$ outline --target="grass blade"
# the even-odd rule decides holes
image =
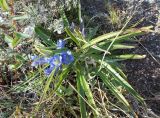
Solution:
[[[116,36],[120,31],[116,31],[118,32],[113,32],[102,35],[96,38],[91,40],[91,41],[87,43],[82,46],[82,49],[84,49],[93,45],[95,45],[95,44],[100,42],[106,39],[108,39]]]
[[[135,97],[138,99],[136,100],[138,100],[142,103],[144,104],[144,100],[143,99],[131,86],[125,79],[121,77],[119,73],[116,72],[114,68],[111,68],[113,67],[108,64],[109,63],[102,62],[104,66],[105,66],[107,71],[116,79],[118,83],[122,86]]]
[[[65,29],[66,32],[76,44],[77,46],[81,46],[80,45],[79,41],[70,30],[67,26]]]
[[[80,75],[81,74],[77,73],[77,89],[79,93],[81,96],[78,96],[80,105],[80,108],[81,118],[87,118],[87,114],[85,101],[82,99],[82,97],[85,98],[85,93],[81,85],[80,81],[81,77],[80,79]]]
[[[94,116],[97,117],[99,115],[96,104],[95,103],[91,90],[89,86],[88,82],[87,82],[82,69],[80,71],[80,82],[82,87],[84,91],[86,96],[87,96],[88,101],[92,106],[95,110],[94,112]]]
[[[142,59],[146,57],[146,55],[142,55],[134,54],[125,54],[121,55],[117,55],[111,56],[111,58],[118,59],[128,60],[129,59]]]
[[[125,98],[122,94],[122,93],[119,92],[114,85],[110,82],[108,78],[104,72],[98,72],[98,74],[101,78],[104,83],[109,89],[117,98],[120,102],[122,102],[131,112],[131,108],[129,104]]]
[[[8,11],[9,9],[8,2],[7,4],[6,0],[0,0],[0,8],[1,6],[4,11]]]
[[[61,14],[61,16],[63,20],[65,28],[65,30],[68,35],[69,36],[70,36],[72,40],[76,43],[77,46],[80,46],[79,40],[77,39],[71,31],[69,27],[70,27],[69,23],[64,11],[62,9]]]
[[[58,80],[59,80],[57,84],[55,85],[55,89],[51,92],[50,96],[51,96],[55,93],[53,92],[56,92],[61,85],[63,81],[67,76],[67,75],[69,72],[70,68],[65,68],[66,69],[63,69],[62,73],[61,73],[59,77],[58,75]]]
[[[109,73],[116,79],[118,83],[122,86],[136,98],[137,98],[138,102],[139,100],[144,106],[145,104],[143,98],[137,93],[125,79],[125,78],[122,77],[111,65],[104,61],[101,61],[101,59],[99,59],[93,56],[94,59],[98,62],[100,62],[98,63],[103,65],[103,68],[104,66],[108,73]]]
[[[112,50],[125,49],[131,49],[136,47],[134,46],[121,44],[115,44],[111,47],[111,51]]]
[[[54,44],[53,43],[50,39],[51,35],[51,33],[42,27],[40,26],[36,26],[35,28],[35,32],[41,40],[43,43],[50,45]]]
[[[112,40],[110,41],[114,40],[117,35],[118,34],[122,32],[120,31],[115,31],[117,32],[113,32],[105,34],[93,39],[89,42],[83,45],[82,48],[83,49],[87,48],[100,42],[106,40]],[[127,30],[121,33],[123,34],[120,38],[123,39],[127,37],[125,36],[126,37],[122,36],[125,35],[125,34],[132,37],[133,35],[137,35],[142,34],[145,32],[149,32],[151,30],[149,29],[153,27],[149,26],[148,27],[144,27],[139,29],[135,28],[132,28]],[[116,40],[119,40],[119,37],[118,36]]]

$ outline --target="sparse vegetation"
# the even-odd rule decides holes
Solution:
[[[150,13],[146,10],[153,10],[153,8],[143,9],[143,2],[139,2],[134,6],[131,2],[121,1],[117,2],[108,0],[102,0],[104,8],[98,8],[99,3],[94,3],[97,8],[105,10],[101,13],[97,13],[92,9],[90,9],[90,13],[86,10],[86,6],[89,8],[88,4],[95,0],[88,1],[72,0],[61,1],[55,0],[54,1],[48,0],[44,1],[40,0],[36,1],[32,0],[25,1],[19,0],[0,0],[0,85],[0,117],[5,118],[11,117],[15,118],[24,117],[68,118],[72,117],[79,118],[109,118],[134,117],[134,118],[151,116],[155,118],[159,116],[149,111],[148,102],[146,105],[146,99],[138,90],[140,89],[131,86],[132,82],[129,82],[123,64],[126,63],[132,63],[132,60],[138,60],[137,63],[144,59],[149,54],[156,63],[160,63],[158,59],[148,51],[138,39],[143,39],[145,35],[158,34],[158,23],[147,19],[152,18],[158,19],[158,16],[151,14],[147,18],[144,13]],[[141,52],[132,52],[132,50],[137,50],[137,42],[144,47],[147,53]],[[147,2],[146,2],[146,4],[152,4]],[[156,26],[156,32],[154,29]]]

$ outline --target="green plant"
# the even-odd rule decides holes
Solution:
[[[117,11],[119,10],[117,10],[113,7],[114,6],[108,3],[107,6],[109,14],[109,16],[107,17],[111,23],[113,27],[118,26],[118,28],[121,27],[122,23],[121,22],[122,20],[119,12]]]
[[[73,116],[78,117],[77,112],[78,111],[82,118],[91,117],[102,117],[104,113],[100,112],[101,106],[95,99],[96,95],[93,89],[98,86],[95,81],[102,84],[100,89],[104,89],[105,92],[111,91],[112,95],[109,97],[117,97],[116,101],[121,105],[115,104],[122,108],[127,115],[135,115],[133,110],[131,106],[125,97],[125,92],[129,93],[144,105],[145,104],[142,97],[135,91],[127,81],[127,79],[125,75],[118,65],[118,62],[129,59],[141,59],[145,57],[145,55],[129,54],[121,54],[114,52],[117,50],[128,49],[135,48],[135,46],[124,43],[126,41],[133,41],[132,37],[140,35],[151,31],[150,28],[152,27],[132,28],[125,29],[125,25],[121,30],[105,34],[104,34],[95,38],[94,39],[96,32],[90,32],[89,34],[85,34],[84,30],[83,21],[81,15],[81,6],[79,0],[78,9],[78,19],[79,27],[70,27],[70,24],[63,10],[61,12],[61,16],[63,20],[65,33],[63,36],[63,40],[67,41],[67,48],[57,49],[56,46],[55,40],[52,40],[52,32],[39,25],[35,27],[35,32],[37,39],[34,40],[34,48],[32,53],[39,55],[39,57],[46,57],[48,58],[61,53],[69,49],[72,53],[74,57],[74,62],[67,64],[61,64],[61,68],[56,72],[56,68],[53,68],[49,76],[45,75],[43,70],[49,67],[48,63],[41,65],[36,69],[31,67],[26,76],[24,82],[13,86],[9,92],[13,91],[18,93],[21,92],[31,91],[35,93],[38,98],[35,102],[30,103],[32,108],[31,110],[33,117],[40,113],[40,111],[44,112],[51,117],[55,112],[56,116],[63,117],[65,113],[63,111],[63,107],[67,109]],[[15,32],[11,35],[3,34],[4,41],[8,44],[9,48],[13,51],[23,39],[29,38],[29,36],[25,34],[19,32]],[[27,60],[31,61],[28,55],[20,53],[14,56],[17,63],[10,66],[14,70],[20,69]],[[24,104],[20,104],[14,112],[20,111],[18,107]],[[78,110],[72,106],[79,106]],[[77,103],[72,103],[74,99]],[[74,97],[77,95],[79,97]],[[66,105],[65,107],[64,102]]]
[[[141,103],[145,105],[143,99],[131,86],[127,81],[125,75],[122,71],[117,65],[117,62],[129,59],[141,59],[145,57],[145,55],[129,54],[115,54],[114,51],[121,49],[128,49],[135,48],[134,46],[126,45],[123,42],[132,40],[132,37],[137,36],[146,32],[149,32],[151,27],[145,27],[137,29],[138,28],[123,29],[119,31],[108,33],[97,37],[90,40],[84,37],[88,37],[82,33],[83,29],[75,29],[71,30],[69,23],[66,17],[64,12],[61,12],[61,15],[64,21],[66,34],[70,37],[66,37],[69,46],[70,44],[72,49],[73,48],[72,52],[75,58],[74,62],[66,66],[64,65],[58,74],[54,75],[55,70],[51,73],[49,77],[45,77],[47,80],[44,86],[44,91],[39,103],[37,110],[39,110],[42,103],[52,98],[53,94],[59,94],[58,90],[64,85],[63,81],[68,81],[64,79],[68,79],[70,75],[69,72],[74,73],[75,77],[76,81],[77,88],[76,90],[73,84],[69,84],[76,92],[78,96],[79,100],[80,110],[81,117],[84,118],[90,116],[87,113],[88,105],[92,109],[94,117],[102,117],[100,112],[99,107],[94,99],[93,90],[89,87],[93,85],[91,85],[91,81],[89,75],[92,75],[94,78],[97,77],[99,81],[103,83],[112,93],[116,97],[118,101],[122,103],[125,108],[125,112],[130,114],[135,115],[133,110],[129,103],[124,96],[124,93],[118,89],[120,85],[125,91],[130,93],[134,97]],[[47,39],[51,38],[44,32],[38,28],[36,33],[40,36],[42,41],[46,45],[37,46],[36,44],[36,49],[44,56],[56,54],[62,51],[60,50],[51,50],[50,48],[56,44],[50,40]],[[83,22],[81,16],[80,9],[79,5],[79,21],[81,25]],[[54,90],[51,90],[49,86],[53,81],[54,85]],[[50,93],[47,95],[47,91]],[[50,43],[47,41],[51,41]]]

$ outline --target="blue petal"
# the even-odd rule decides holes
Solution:
[[[65,44],[65,41],[61,39],[60,38],[57,42],[57,49],[61,49],[64,48]]]
[[[49,76],[54,69],[56,67],[53,65],[48,68],[44,70],[45,75]]]
[[[68,51],[66,52],[62,52],[62,62],[63,64],[67,64],[67,65],[73,62],[74,60],[74,58],[71,52],[72,51]]]
[[[32,62],[31,66],[36,66],[44,64],[49,62],[49,58],[43,57],[45,58],[41,58],[37,59],[37,58]]]
[[[58,67],[58,66],[62,65],[62,57],[59,55],[53,55],[55,56],[51,57],[49,64],[52,65],[54,65]]]
[[[54,55],[50,60],[49,65],[50,63],[50,67],[46,69],[45,68],[45,73],[47,76],[51,74],[51,73],[55,68],[55,72],[54,74],[55,76],[60,69],[61,71],[62,65],[62,61],[60,60],[62,60],[61,56],[57,55]]]

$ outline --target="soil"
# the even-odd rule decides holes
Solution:
[[[156,34],[149,34],[142,37],[140,38],[142,39],[141,43],[132,53],[144,54],[147,55],[145,59],[139,60],[133,60],[127,61],[125,62],[126,68],[126,72],[128,76],[128,80],[131,84],[144,98],[149,108],[158,115],[160,116],[160,35]]]
[[[160,116],[160,35],[155,33],[151,33],[138,37],[137,38],[137,39],[139,43],[137,43],[137,47],[138,48],[127,51],[127,52],[139,54],[145,54],[147,58],[140,60],[131,60],[123,62],[125,66],[125,73],[127,74],[129,83],[131,84],[136,91],[138,91],[145,100],[146,101],[148,110],[152,113],[151,117],[157,117],[153,115],[155,115]],[[157,4],[150,4],[146,2],[144,2],[139,7],[141,8],[137,15],[135,15],[132,22],[136,21],[141,18],[145,16],[145,20],[138,26],[155,25],[158,21],[159,20],[155,17],[155,13],[157,13],[157,10],[155,6]],[[90,15],[90,17],[92,17],[100,13],[107,13],[104,2],[104,0],[91,0],[87,2],[83,0],[82,1],[82,11],[88,15]],[[126,3],[122,2],[118,1],[120,2],[111,1],[115,6],[115,3],[119,10],[120,8],[121,10],[124,5],[126,8]],[[106,32],[109,32],[110,28],[110,27],[107,28],[102,26],[104,30],[102,31]],[[101,18],[103,19],[99,19],[96,23],[100,24],[105,19]],[[107,22],[106,24],[105,22],[105,26],[108,26]]]

